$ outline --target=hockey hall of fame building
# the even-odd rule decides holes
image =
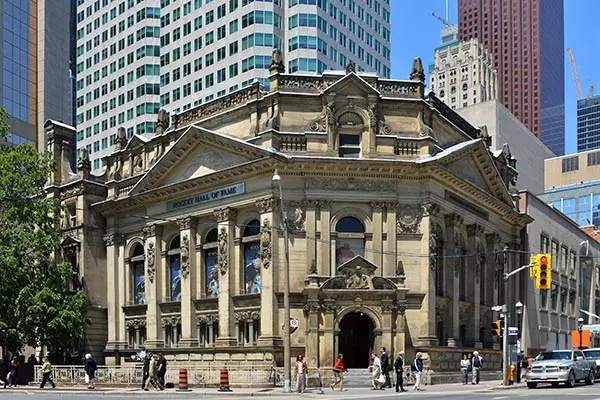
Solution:
[[[65,205],[63,255],[74,267],[74,284],[83,285],[89,294],[93,335],[85,343],[109,365],[120,364],[141,349],[163,352],[174,364],[271,370],[274,365],[283,365],[283,280],[285,263],[280,192],[272,180],[275,168],[281,175],[283,207],[289,233],[290,315],[298,327],[292,335],[292,355],[304,354],[310,368],[331,369],[336,355],[343,352],[347,368],[367,367],[370,349],[385,346],[394,354],[405,348],[410,359],[416,350],[424,352],[432,371],[455,370],[463,350],[481,348],[492,363],[499,358],[488,326],[494,317],[490,307],[498,303],[502,262],[494,255],[506,246],[517,248],[520,229],[532,220],[516,209],[511,190],[516,176],[515,161],[508,151],[491,153],[485,129],[474,128],[432,94],[425,96],[424,75],[420,60],[416,58],[409,81],[388,80],[353,70],[326,72],[320,76],[285,73],[282,60],[274,54],[268,92],[257,84],[170,117],[160,111],[154,135],[149,138],[133,135],[128,141],[122,128],[115,133],[116,150],[105,158],[105,170],[100,177],[91,173],[89,154],[83,149],[73,161],[73,129],[50,120],[46,124],[49,146],[59,167],[50,180],[48,195],[59,197]]]

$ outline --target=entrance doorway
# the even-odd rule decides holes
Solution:
[[[370,350],[374,348],[374,324],[370,317],[360,312],[352,312],[343,317],[339,325],[339,353],[344,354],[344,366],[347,368],[367,368],[369,365]]]

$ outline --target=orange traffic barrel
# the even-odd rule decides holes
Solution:
[[[222,392],[228,392],[233,391],[230,389],[228,371],[227,369],[221,369],[220,372],[220,386],[219,391]]]
[[[179,372],[179,384],[178,391],[188,391],[190,390],[188,384],[188,373],[187,369],[180,369]]]

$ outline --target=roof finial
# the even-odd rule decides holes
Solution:
[[[410,75],[410,80],[417,80],[423,82],[425,81],[425,76],[421,58],[420,57],[416,57],[413,61],[412,68]]]
[[[282,55],[280,51],[276,48],[274,48],[272,52],[272,57],[269,69],[270,74],[279,73],[284,73],[285,71],[285,66],[284,64]]]
[[[351,62],[346,66],[346,74],[352,73],[356,73],[356,67],[355,63]]]

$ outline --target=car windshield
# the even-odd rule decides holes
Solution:
[[[584,353],[587,359],[594,360],[600,360],[600,350],[587,350],[589,351],[584,351]]]
[[[571,352],[545,352],[540,354],[537,358],[537,360],[570,360],[571,358]]]

